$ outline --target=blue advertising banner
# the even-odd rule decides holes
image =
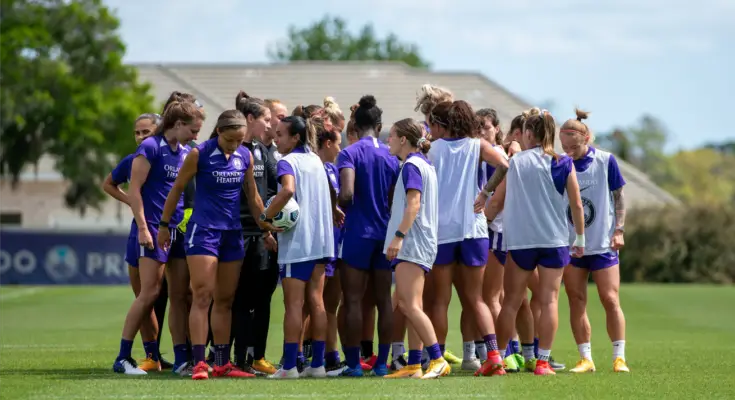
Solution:
[[[88,284],[127,284],[129,280],[126,263],[124,259],[128,235],[116,233],[82,233],[38,232],[7,230],[0,230],[0,284],[42,285],[65,284],[71,285]]]

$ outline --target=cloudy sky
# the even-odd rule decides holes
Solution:
[[[596,132],[603,133],[615,126],[630,126],[645,112],[662,119],[671,134],[668,150],[694,147],[708,142],[735,139],[734,104],[731,100],[735,89],[735,0],[588,0],[505,0],[367,0],[363,1],[335,0],[294,1],[208,0],[204,2],[163,0],[106,0],[121,20],[121,35],[128,47],[126,60],[132,62],[267,62],[267,48],[285,35],[289,25],[305,26],[327,14],[344,17],[354,31],[366,23],[373,23],[379,35],[395,32],[402,40],[416,43],[434,70],[479,71],[533,104],[552,102],[557,118],[566,119],[577,105],[592,112],[589,123]]]

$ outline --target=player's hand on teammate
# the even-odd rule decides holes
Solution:
[[[344,223],[345,217],[345,216],[344,212],[340,210],[341,209],[335,207],[333,210],[333,214],[334,224],[337,227],[342,227]]]
[[[612,237],[611,242],[611,248],[614,250],[619,250],[624,247],[625,243],[624,242],[624,232],[620,230],[615,230]]]
[[[403,243],[403,239],[396,236],[392,240],[387,250],[386,255],[386,256],[389,261],[393,261],[397,256],[397,255],[401,248]]]
[[[168,251],[171,241],[171,236],[169,228],[165,227],[159,227],[157,237],[157,241],[159,248],[163,249],[164,251]]]
[[[488,197],[486,193],[482,190],[478,195],[474,203],[474,212],[477,213],[481,213],[485,207],[487,202]]]

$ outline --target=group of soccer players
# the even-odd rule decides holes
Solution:
[[[588,114],[577,109],[577,118],[567,120],[558,131],[565,155],[554,153],[556,122],[548,110],[531,109],[514,118],[505,136],[494,109],[477,110],[439,86],[423,85],[418,94],[416,108],[426,120],[401,119],[390,127],[387,145],[378,138],[383,129],[382,112],[374,96],[366,95],[351,107],[348,119],[330,96],[321,105],[296,106],[290,114],[283,102],[237,94],[234,109],[221,113],[208,139],[196,143],[206,113],[193,94],[172,92],[161,114],[142,114],[135,122],[136,152],[124,158],[102,185],[113,198],[130,206],[133,216],[126,254],[135,299],[126,316],[114,372],[137,375],[169,368],[175,373],[197,379],[267,375],[272,378],[362,376],[367,372],[388,378],[436,378],[450,374],[450,362],[483,377],[524,370],[546,376],[566,367],[550,358],[558,323],[558,296],[562,280],[569,299],[572,331],[581,356],[572,373],[594,372],[586,308],[588,278],[591,273],[607,315],[607,331],[613,344],[613,371],[628,372],[625,356],[625,321],[619,302],[618,250],[624,245],[624,181],[613,155],[591,146],[593,136],[584,121]],[[280,276],[285,304],[283,354],[279,368],[265,359],[271,300]],[[448,326],[448,311],[453,289],[459,294],[464,353],[461,361],[445,348]],[[159,351],[161,326],[167,296],[174,362],[166,362]],[[299,205],[299,221],[289,230],[278,229],[272,221],[293,198]],[[133,340],[140,331],[146,358],[139,363],[132,357]],[[377,309],[378,354],[372,354]],[[340,362],[339,341],[346,361]],[[345,128],[348,145],[341,143]]]

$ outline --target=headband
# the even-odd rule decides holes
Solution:
[[[216,128],[228,127],[235,126],[247,126],[247,120],[243,118],[225,118],[227,119],[222,119],[217,121]]]

